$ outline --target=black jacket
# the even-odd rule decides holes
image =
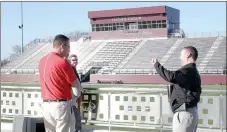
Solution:
[[[80,83],[81,81],[79,75],[77,72],[77,70],[73,67],[72,67],[74,71],[74,72],[76,75],[79,81]]]
[[[197,107],[198,102],[200,101],[201,87],[201,81],[200,76],[195,63],[191,63],[186,65],[179,69],[175,71],[171,71],[167,70],[158,62],[156,62],[154,66],[158,74],[165,80],[171,83],[172,83],[173,90],[170,98],[170,102],[171,108],[173,112],[178,108],[184,103],[185,103],[187,108],[196,107]]]

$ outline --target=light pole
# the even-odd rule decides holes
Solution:
[[[21,29],[21,42],[22,40],[21,47],[21,54],[24,52],[23,47],[23,2],[21,2],[21,26],[20,24],[19,29]]]

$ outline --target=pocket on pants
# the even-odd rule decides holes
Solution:
[[[178,116],[178,119],[179,123],[184,124],[192,124],[194,116],[193,118],[193,115],[191,113],[184,111],[180,112],[179,111],[177,118]]]
[[[66,121],[70,119],[70,118],[71,109],[69,108],[71,108],[69,102],[59,102],[58,106],[56,110],[55,115],[56,120],[65,120]]]
[[[181,123],[180,115],[180,111],[179,113],[178,111],[177,116],[178,123]]]

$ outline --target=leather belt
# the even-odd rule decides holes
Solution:
[[[43,102],[60,102],[69,101],[69,99],[61,99],[57,100],[43,100]]]

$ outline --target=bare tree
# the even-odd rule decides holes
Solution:
[[[9,62],[7,59],[3,59],[2,61],[1,59],[1,66],[3,66]]]
[[[13,52],[16,53],[20,53],[21,51],[21,46],[19,45],[14,45],[12,48]]]

